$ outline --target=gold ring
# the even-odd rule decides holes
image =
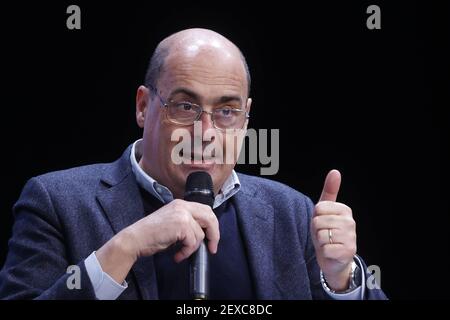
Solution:
[[[328,229],[329,244],[333,244],[332,234],[332,230],[330,229]]]

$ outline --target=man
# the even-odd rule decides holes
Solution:
[[[189,29],[170,36],[159,44],[151,60],[144,85],[138,88],[136,100],[136,117],[139,127],[143,128],[143,139],[133,143],[115,163],[82,167],[32,178],[26,185],[20,198],[14,207],[15,221],[7,260],[0,274],[0,298],[79,299],[189,299],[189,259],[206,237],[210,254],[210,299],[339,299],[386,298],[379,289],[370,290],[365,286],[366,266],[356,254],[355,224],[350,208],[336,201],[341,179],[339,172],[333,169],[327,176],[320,201],[316,206],[306,196],[284,185],[260,178],[237,174],[233,169],[236,161],[221,163],[203,155],[196,161],[203,150],[172,153],[178,142],[171,137],[176,130],[185,129],[194,138],[194,121],[200,121],[202,133],[214,131],[214,144],[220,146],[223,154],[236,152],[226,143],[232,133],[246,130],[252,101],[249,97],[250,77],[246,61],[239,49],[223,36],[209,30]],[[204,205],[182,200],[187,176],[193,171],[207,171],[212,177],[215,195],[214,210]],[[74,287],[70,285],[70,274],[65,271],[73,264],[80,273],[80,283]],[[179,165],[173,160],[178,156],[186,160]],[[209,144],[202,141],[201,150]]]

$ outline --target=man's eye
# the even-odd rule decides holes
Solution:
[[[236,111],[236,109],[230,108],[225,108],[217,110],[219,111],[219,116],[227,117],[231,117],[235,115]]]
[[[193,108],[191,104],[187,103],[179,103],[176,107],[182,111],[191,111]]]

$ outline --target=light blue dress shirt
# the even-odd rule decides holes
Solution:
[[[128,286],[126,280],[121,284],[118,283],[103,271],[94,251],[84,262],[88,275],[93,286],[96,298],[100,300],[116,300],[120,295]],[[138,163],[142,155],[142,138],[133,144],[130,156],[131,167],[139,186],[157,198],[165,204],[171,202],[174,198],[172,192],[166,187],[160,184],[142,170]],[[240,189],[240,184],[239,179],[234,169],[231,175],[225,182],[219,193],[215,198],[213,208],[217,208],[223,203],[237,193]],[[322,285],[324,289],[333,299],[340,300],[357,300],[362,298],[364,291],[361,286],[348,293],[342,294],[333,293],[326,289],[322,280]]]

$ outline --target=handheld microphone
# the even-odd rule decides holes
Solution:
[[[209,293],[209,256],[207,247],[205,241],[202,241],[199,248],[190,258],[190,292],[194,300],[207,300]],[[189,174],[186,182],[184,200],[196,202],[213,207],[214,199],[213,185],[211,177],[207,172],[200,171]]]

